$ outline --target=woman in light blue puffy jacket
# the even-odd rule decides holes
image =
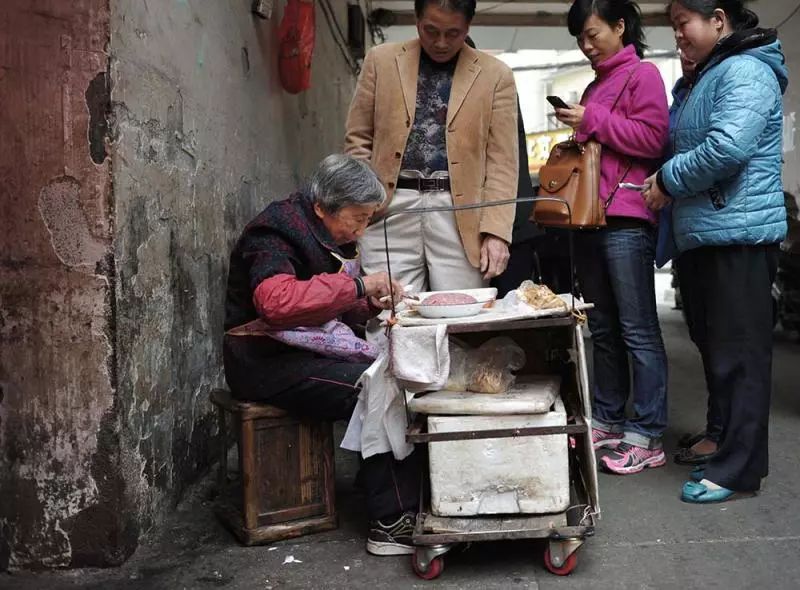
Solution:
[[[702,356],[709,391],[722,417],[722,430],[717,451],[705,465],[696,466],[682,492],[682,499],[693,504],[724,501],[739,493],[756,493],[768,471],[768,433],[772,354],[772,312],[771,287],[777,267],[778,245],[786,235],[786,217],[782,188],[782,95],[788,83],[782,50],[775,31],[758,29],[758,16],[743,7],[742,0],[670,0],[670,15],[679,49],[697,65],[695,82],[684,102],[671,133],[671,157],[649,181],[644,196],[649,206],[656,211],[673,202],[673,231],[679,254],[679,277],[691,336]]]

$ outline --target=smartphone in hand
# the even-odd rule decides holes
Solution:
[[[571,107],[567,103],[557,96],[547,96],[546,99],[553,107],[558,108],[564,109],[568,109]]]

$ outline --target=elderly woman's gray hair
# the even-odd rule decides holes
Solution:
[[[344,207],[352,205],[363,205],[382,204],[386,198],[386,193],[384,187],[373,170],[367,162],[344,154],[332,154],[323,159],[309,178],[307,189],[313,200],[325,213],[334,214]]]

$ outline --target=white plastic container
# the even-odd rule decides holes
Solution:
[[[542,514],[564,512],[569,505],[568,435],[555,435],[435,442],[429,444],[432,514],[439,516],[465,516],[503,514]],[[432,433],[468,430],[487,430],[511,428],[566,425],[566,414],[561,398],[555,401],[554,410],[544,414],[503,416],[428,416],[428,430]]]

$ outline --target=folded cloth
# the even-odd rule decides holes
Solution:
[[[404,460],[413,450],[413,445],[406,442],[405,436],[407,424],[407,420],[402,392],[389,370],[389,358],[387,352],[382,352],[376,360],[361,376],[357,384],[361,389],[357,403],[340,446],[344,449],[359,452],[366,458],[376,454],[392,452],[396,460]]]
[[[396,324],[390,332],[390,350],[393,374],[408,391],[417,392],[443,389],[447,382],[450,370],[450,357],[446,323],[426,326],[403,327]]]

